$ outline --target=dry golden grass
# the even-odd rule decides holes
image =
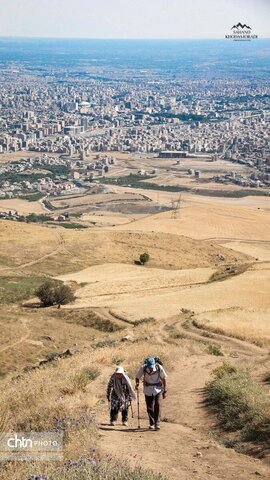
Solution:
[[[58,361],[56,367],[50,367],[24,375],[20,383],[20,396],[17,395],[18,387],[17,382],[8,389],[9,394],[8,405],[3,398],[3,404],[8,410],[12,425],[22,431],[45,431],[56,426],[55,421],[66,416],[77,418],[82,414],[93,408],[97,399],[93,391],[88,391],[86,396],[79,388],[77,390],[74,380],[75,373],[84,367],[92,364],[88,358],[75,367],[75,359],[71,363],[66,360]]]
[[[100,209],[98,213],[84,213],[80,219],[81,222],[85,222],[87,224],[93,224],[93,223],[99,227],[106,227],[126,224],[134,220],[143,216],[144,215],[131,214],[127,214],[111,212]]]
[[[264,261],[269,262],[270,260],[270,241],[265,243],[261,242],[254,242],[250,243],[243,241],[239,242],[229,242],[222,245],[227,248],[231,248],[236,251],[252,256],[260,261]],[[260,266],[255,267],[260,269]]]
[[[189,405],[190,397],[180,399],[188,404],[187,414],[199,416],[198,390],[194,390],[194,377],[209,374],[208,362],[219,362],[215,357],[209,359],[203,337],[197,342],[184,339],[172,322],[180,321],[179,310],[183,308],[194,311],[196,319],[210,328],[253,341],[270,345],[270,330],[267,320],[270,309],[269,288],[268,249],[254,243],[251,249],[248,245],[227,243],[225,247],[213,241],[201,241],[203,237],[235,238],[257,240],[269,240],[270,226],[268,213],[229,199],[216,199],[209,203],[209,198],[195,200],[190,196],[184,196],[185,201],[179,219],[172,220],[169,213],[155,215],[115,228],[70,231],[43,226],[0,222],[0,274],[7,276],[31,274],[58,276],[68,274],[65,279],[88,283],[77,290],[78,298],[95,307],[99,315],[123,327],[123,330],[105,332],[85,325],[89,319],[89,309],[77,309],[73,306],[63,309],[26,309],[17,305],[0,307],[1,340],[0,345],[0,360],[7,374],[1,381],[0,407],[6,412],[10,429],[33,430],[49,430],[69,419],[75,420],[76,428],[67,428],[67,440],[65,446],[65,459],[76,459],[89,451],[97,439],[95,426],[91,419],[94,411],[104,420],[106,413],[106,384],[117,363],[122,363],[133,379],[139,365],[146,356],[159,355],[165,362],[166,368],[176,383],[171,387],[177,389],[179,379],[190,382],[188,392],[195,401],[193,407]],[[221,282],[205,283],[213,272],[224,264],[240,265],[250,261],[250,268],[244,273]],[[77,351],[72,357],[59,360],[27,373],[22,373],[22,367],[35,364],[49,353],[62,352],[69,347]],[[22,480],[29,477],[28,466],[10,464],[4,472],[4,479]],[[175,446],[183,433],[189,435],[194,430],[185,428],[181,417],[175,432],[175,425],[167,425],[169,434],[175,435]],[[150,262],[146,267],[135,266],[134,262],[144,250],[150,254]],[[131,320],[140,320],[146,317],[154,317],[156,321],[135,326],[122,321],[121,316]],[[169,202],[172,195],[164,192],[150,192],[149,196],[159,195]],[[266,263],[251,266],[255,252]],[[191,440],[191,450],[185,450],[185,457],[193,458],[194,444]],[[100,375],[86,376],[86,369],[99,370]],[[180,411],[177,391],[171,404]],[[134,343],[120,341],[123,335],[130,335]],[[186,362],[190,362],[192,368],[185,377]],[[203,388],[203,384],[197,382],[195,388]],[[170,463],[170,455],[165,452],[166,460]],[[164,329],[165,321],[170,328]],[[113,313],[120,318],[114,320]],[[203,479],[206,472],[200,472]],[[226,259],[221,261],[219,254]]]
[[[30,202],[26,200],[21,199],[17,198],[19,199],[14,199],[0,200],[0,211],[18,211],[20,215],[27,215],[31,213],[42,214],[46,213],[44,208],[43,208],[41,203],[38,201]]]
[[[140,266],[111,263],[112,264],[92,266],[81,271],[57,277],[65,282],[74,281],[78,284],[83,283],[87,284],[76,291],[76,300],[74,304],[74,308],[89,307],[109,307],[117,308],[118,303],[128,302],[131,297],[137,299],[139,304],[141,298],[146,298],[150,299],[153,295],[160,296],[160,313],[156,318],[164,318],[167,313],[165,304],[162,305],[162,296],[168,292],[178,294],[182,288],[205,283],[209,281],[210,277],[214,274],[216,270],[212,268],[198,268],[178,270],[167,270],[156,268],[147,268]],[[145,316],[151,315],[151,312],[145,312]],[[135,314],[134,320],[138,320],[139,316]],[[141,310],[138,304],[138,312]]]
[[[270,308],[263,310],[258,308],[254,309],[244,309],[235,307],[222,310],[215,310],[196,315],[196,322],[204,328],[210,331],[227,335],[251,342],[259,345],[270,346],[270,333],[269,322]]]
[[[80,324],[80,318],[84,314],[74,313],[73,318],[73,324],[66,320],[65,315],[62,315],[62,311],[55,308],[40,309],[32,308],[25,308],[14,305],[3,305],[0,310],[0,326],[1,330],[0,349],[0,361],[1,367],[0,372],[4,373],[13,372],[24,367],[29,367],[35,365],[49,354],[53,352],[62,352],[69,348],[73,349],[89,347],[94,342],[102,339],[107,334],[96,328],[86,327]]]
[[[217,266],[223,262],[217,257],[220,253],[224,255],[226,264],[245,261],[250,258],[245,255],[212,243],[208,243],[181,236],[167,233],[89,229],[81,231],[68,230],[37,225],[25,224],[18,224],[14,222],[0,221],[0,261],[4,265],[0,267],[0,273],[10,273],[10,269],[6,265],[6,259],[9,258],[12,265],[20,271],[35,274],[53,275],[75,271],[93,265],[109,263],[128,263],[133,264],[140,254],[146,251],[150,254],[149,267],[172,269],[195,268]],[[137,221],[129,225],[135,225]]]
[[[208,178],[214,174],[210,173],[202,173],[201,178],[204,181],[199,181],[190,175],[184,175],[180,173],[176,174],[173,172],[168,173],[156,176],[155,178],[146,180],[148,182],[159,185],[174,186],[179,186],[188,187],[193,190],[200,189],[200,190],[221,191],[229,191],[233,192],[242,190],[242,187],[234,184],[223,184],[211,182]],[[142,181],[142,187],[144,182]]]
[[[179,355],[186,355],[189,348],[187,344],[172,347],[169,354],[167,347],[160,338],[158,333],[154,334],[150,326],[143,325],[136,329],[138,342],[135,349],[130,344],[119,342],[119,334],[112,334],[118,345],[112,347],[96,348],[87,348],[78,353],[74,357],[60,360],[50,365],[13,379],[8,378],[3,380],[3,387],[0,394],[1,411],[6,411],[9,419],[8,430],[14,429],[18,431],[48,431],[61,425],[65,427],[64,460],[73,459],[78,459],[81,455],[88,454],[94,445],[96,448],[97,436],[96,427],[93,420],[93,414],[106,403],[106,385],[119,360],[125,367],[133,380],[136,372],[144,358],[150,354],[159,356],[165,361],[167,370],[172,369],[171,355],[176,349]],[[19,479],[26,477],[22,476],[31,471],[31,466],[11,463],[6,467],[11,479]],[[76,379],[86,370],[84,369],[96,369],[100,372],[99,376],[86,384],[83,389]],[[149,350],[149,342],[139,339],[151,334],[153,339]],[[44,464],[44,472],[49,470]]]
[[[30,263],[49,254],[57,253],[60,241],[60,234],[53,229],[35,225],[22,223],[18,224],[10,221],[0,221],[0,260],[7,258],[10,260],[10,264],[16,267],[22,264]],[[0,269],[0,273],[6,269],[1,266]]]
[[[203,313],[213,310],[225,310],[231,307],[242,309],[244,311],[252,309],[258,312],[258,319],[263,311],[268,311],[270,308],[270,299],[268,294],[270,277],[268,271],[247,271],[241,275],[235,276],[224,281],[192,286],[187,285],[181,287],[152,291],[138,292],[134,291],[118,295],[104,296],[96,297],[96,303],[100,306],[108,305],[113,312],[134,321],[139,318],[152,317],[159,319],[164,319],[177,314],[183,308],[194,311],[197,315]],[[269,326],[265,332],[266,337],[269,333]],[[92,301],[90,297],[88,304]]]
[[[164,232],[179,235],[184,235],[196,239],[205,239],[252,240],[260,240],[269,241],[270,235],[270,217],[268,211],[250,206],[246,206],[243,202],[233,199],[223,199],[219,200],[213,199],[209,203],[209,197],[204,200],[202,197],[183,196],[182,197],[184,201],[178,219],[171,219],[171,212],[165,212],[140,219],[125,226],[118,226],[116,230],[123,230],[147,232]],[[188,198],[188,202],[185,206],[185,198]],[[178,198],[175,194],[171,198]]]
[[[102,206],[102,204],[110,202],[140,201],[144,200],[143,196],[139,194],[133,193],[127,193],[129,192],[121,194],[114,194],[110,193],[104,194],[87,195],[72,197],[67,198],[62,196],[63,197],[52,199],[50,202],[55,208],[60,209],[75,207],[81,206],[82,207],[89,205],[97,204]]]
[[[70,358],[60,360],[53,364],[24,374],[16,380],[4,379],[3,384],[4,388],[1,392],[1,407],[8,412],[10,420],[10,428],[20,428],[26,431],[42,431],[53,427],[55,419],[59,419],[66,415],[76,418],[94,408],[99,398],[105,400],[106,386],[108,380],[115,367],[115,359],[120,358],[122,363],[133,378],[143,359],[150,354],[160,355],[166,363],[167,369],[170,369],[171,357],[165,344],[161,344],[154,340],[149,351],[149,344],[146,340],[136,344],[136,350],[125,343],[119,343],[117,347],[91,348]],[[100,370],[101,375],[87,385],[84,393],[74,379],[77,374],[90,367],[94,367]],[[142,330],[137,329],[139,335],[143,335],[147,328],[143,326]],[[184,352],[186,347],[182,346],[179,351]],[[21,395],[17,394],[19,389]]]

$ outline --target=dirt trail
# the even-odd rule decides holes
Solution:
[[[61,249],[59,247],[58,249],[53,251],[34,260],[26,263],[15,266],[10,266],[1,268],[0,271],[1,273],[7,271],[15,271],[32,266],[39,263],[48,258],[53,257],[60,253],[61,251]]]
[[[224,335],[211,332],[204,336],[204,332],[198,329],[191,325],[187,329],[183,327],[182,322],[175,322],[174,326],[176,326],[179,332],[183,334],[184,337],[200,341],[214,345],[221,346],[224,351],[227,355],[235,358],[240,357],[252,357],[253,361],[258,358],[266,357],[268,350],[246,341]]]
[[[0,349],[0,353],[15,347],[20,344],[28,340],[30,336],[31,332],[28,326],[29,319],[23,318],[21,321],[26,333],[19,338],[16,342],[9,344],[4,347]]]
[[[205,242],[212,241],[221,242],[225,241],[229,243],[234,242],[236,241],[240,243],[257,244],[263,244],[268,245],[270,244],[270,240],[249,239],[238,238],[228,237],[209,237],[204,239]]]
[[[9,266],[0,268],[0,273],[7,271],[18,271],[21,269],[27,268],[42,262],[44,260],[51,257],[54,257],[61,253],[67,253],[72,256],[74,256],[74,254],[73,254],[66,249],[65,244],[64,238],[62,234],[58,234],[57,237],[58,247],[52,251],[40,257],[25,263],[19,265],[13,266]]]
[[[185,356],[176,358],[173,370],[170,373],[168,381],[168,395],[163,404],[163,420],[160,432],[149,431],[146,411],[142,392],[140,392],[141,418],[141,429],[137,430],[136,402],[133,407],[135,419],[130,418],[129,427],[122,427],[120,422],[114,428],[108,425],[108,412],[104,409],[98,413],[97,421],[100,422],[100,444],[103,451],[130,462],[133,466],[138,465],[163,474],[166,478],[178,480],[204,479],[219,480],[224,479],[250,480],[259,476],[263,478],[270,478],[270,466],[260,460],[249,457],[227,448],[217,441],[213,433],[215,429],[215,419],[205,408],[203,402],[203,393],[206,382],[210,379],[211,371],[224,360],[207,354]],[[262,349],[239,340],[231,339],[224,336],[215,335],[215,339],[226,348],[229,354],[244,358],[248,355],[253,355],[258,360],[267,353]],[[195,331],[186,332],[192,339],[199,339],[213,343],[212,339],[205,338]]]
[[[133,323],[128,321],[129,320],[124,319],[124,317],[120,317],[119,315],[113,314],[115,313],[111,310],[105,307],[96,307],[91,310],[106,319],[110,321],[118,326],[122,328],[126,328],[128,324],[133,325]]]

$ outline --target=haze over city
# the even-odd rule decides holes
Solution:
[[[269,0],[192,0],[146,0],[79,0],[75,2],[71,0],[60,0],[56,2],[52,0],[28,0],[24,3],[20,0],[12,0],[8,2],[1,0],[1,35],[6,36],[86,38],[117,38],[121,39],[134,38],[223,38],[225,33],[237,22],[241,22],[251,26],[261,38],[269,37]]]

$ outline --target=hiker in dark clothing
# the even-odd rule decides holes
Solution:
[[[143,376],[143,381],[145,398],[149,420],[149,430],[160,430],[161,408],[161,398],[165,398],[167,393],[166,386],[166,379],[167,375],[162,365],[157,363],[155,358],[151,357],[147,359],[146,364],[142,365],[138,371],[136,377],[136,389],[140,388],[139,387],[140,378]]]
[[[116,369],[116,370],[109,380],[107,388],[107,398],[110,403],[110,423],[113,427],[117,420],[119,411],[121,411],[122,417],[122,424],[127,427],[128,417],[128,409],[131,403],[131,401],[136,399],[136,396],[131,384],[131,382],[128,376],[125,372],[123,367],[119,366]]]

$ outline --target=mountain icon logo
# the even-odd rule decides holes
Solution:
[[[258,39],[258,35],[253,33],[253,29],[248,25],[245,23],[238,22],[238,23],[232,26],[231,29],[230,33],[226,34],[225,33],[225,38],[228,39],[235,41],[251,41],[255,39]]]
[[[244,28],[251,30],[251,27],[245,24],[243,24],[239,22],[238,24],[233,26],[231,29],[237,29],[241,28],[242,29],[246,29]]]

